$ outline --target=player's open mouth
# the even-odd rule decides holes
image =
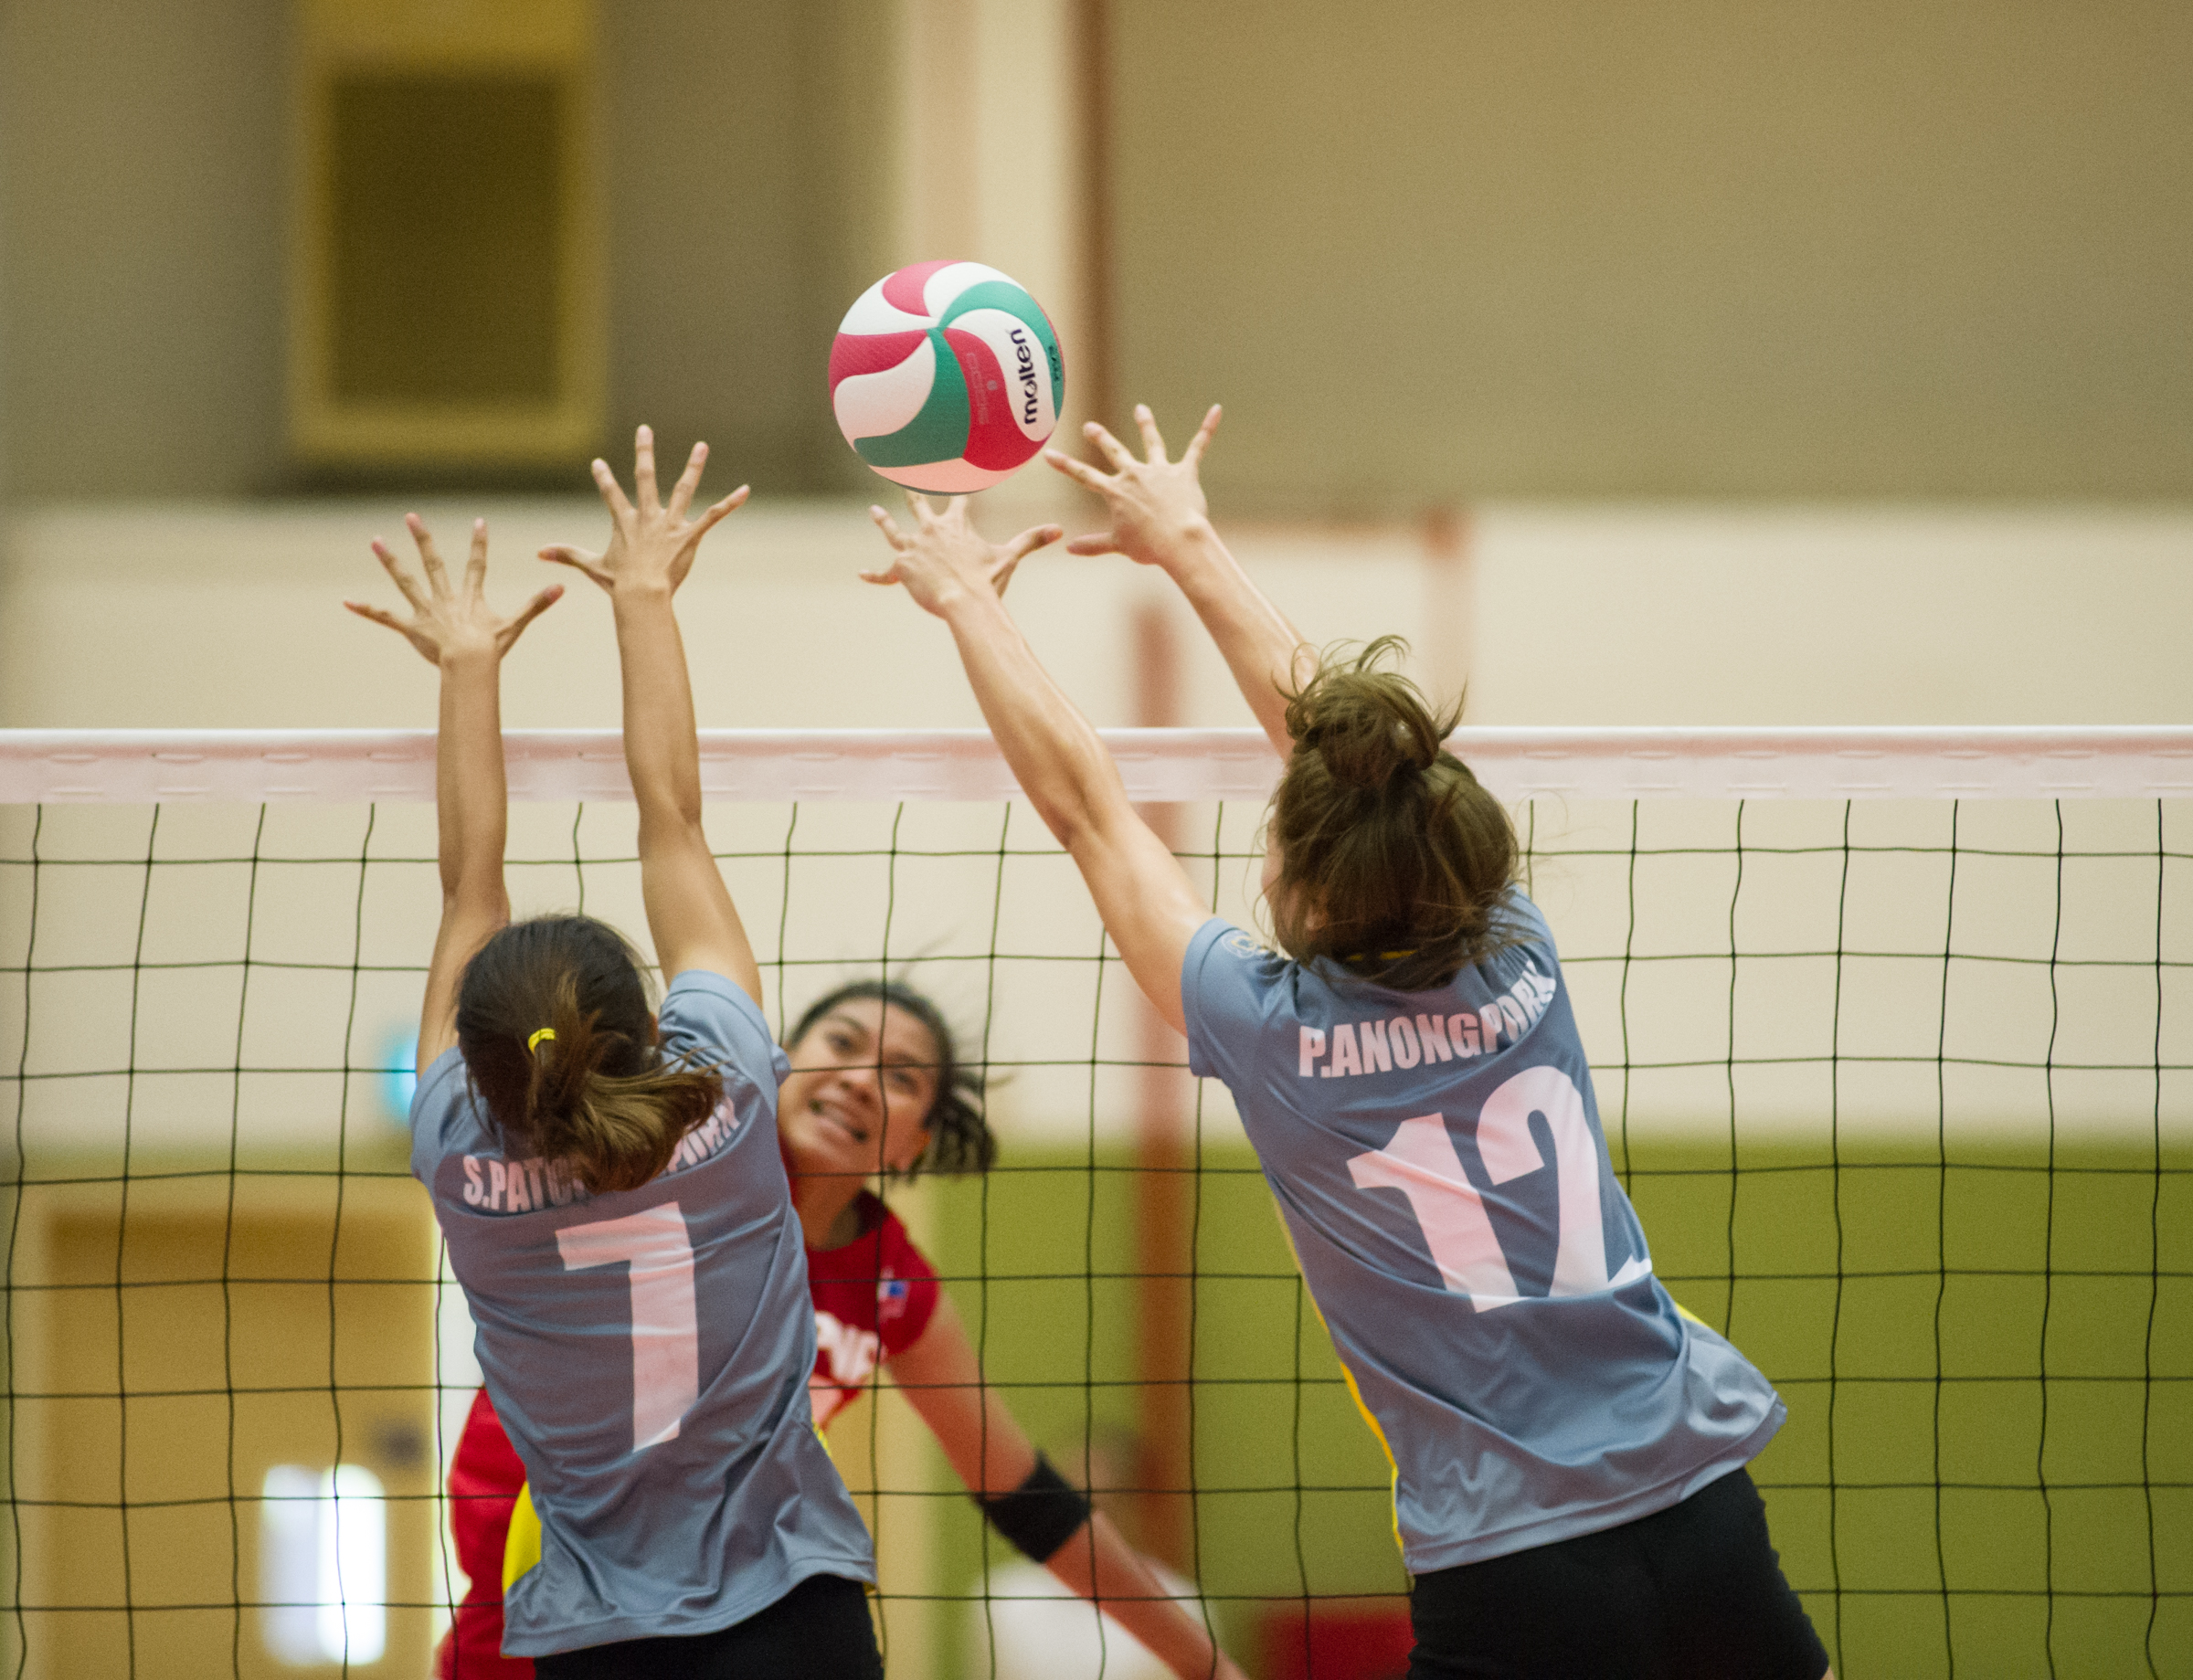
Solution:
[[[865,1146],[869,1141],[869,1133],[856,1125],[837,1110],[818,1099],[809,1103],[809,1112],[813,1118],[853,1145]]]

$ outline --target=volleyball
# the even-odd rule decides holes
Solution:
[[[1054,428],[1064,397],[1063,362],[1055,333],[1046,314],[1024,288],[994,269],[970,261],[941,260],[904,267],[878,281],[857,299],[842,320],[829,359],[832,412],[849,445],[879,474],[911,490],[954,495],[987,488],[1010,476],[1041,449]]]

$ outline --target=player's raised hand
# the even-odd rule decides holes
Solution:
[[[955,597],[972,591],[1002,595],[1017,565],[1029,553],[1059,540],[1064,529],[1053,523],[1029,528],[1002,544],[991,544],[976,531],[967,515],[965,497],[949,498],[941,512],[925,496],[909,491],[906,501],[914,521],[913,532],[902,532],[881,506],[871,506],[870,514],[894,552],[893,561],[882,570],[859,573],[863,581],[878,585],[901,584],[927,612],[941,615]]]
[[[533,620],[564,594],[561,584],[543,587],[514,617],[498,616],[483,596],[488,538],[485,519],[474,520],[467,565],[461,584],[453,586],[429,530],[417,514],[409,514],[405,521],[418,551],[422,576],[415,576],[380,538],[374,539],[371,548],[412,608],[409,620],[368,603],[345,599],[344,606],[359,616],[403,634],[429,663],[439,666],[463,653],[485,653],[499,660]]]
[[[705,443],[696,442],[666,504],[658,489],[652,430],[642,424],[636,432],[634,495],[629,499],[604,459],[592,462],[592,475],[612,518],[612,534],[606,550],[599,555],[569,545],[554,545],[539,550],[540,558],[578,569],[612,595],[622,584],[662,584],[673,592],[691,570],[701,540],[710,529],[747,500],[750,488],[744,484],[693,518],[687,516],[708,456]]]
[[[1110,531],[1076,537],[1067,544],[1068,552],[1082,555],[1118,552],[1141,564],[1163,565],[1196,528],[1207,523],[1207,503],[1199,478],[1200,462],[1223,415],[1220,406],[1213,406],[1178,461],[1168,460],[1165,444],[1148,406],[1137,405],[1135,414],[1146,451],[1140,461],[1104,427],[1093,420],[1084,426],[1085,434],[1112,466],[1110,474],[1050,449],[1044,454],[1051,466],[1107,500],[1112,521]]]

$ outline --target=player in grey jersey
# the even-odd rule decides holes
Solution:
[[[698,445],[665,504],[657,489],[650,432],[640,429],[634,504],[599,460],[593,470],[614,520],[607,553],[547,550],[611,594],[624,680],[625,753],[637,803],[642,894],[667,991],[655,1015],[633,955],[615,931],[581,915],[510,923],[503,857],[507,816],[497,689],[501,657],[560,590],[546,589],[515,618],[501,619],[484,603],[486,527],[476,522],[463,583],[453,586],[422,523],[410,519],[424,580],[374,545],[413,610],[409,619],[353,602],[353,610],[404,633],[441,673],[438,789],[443,906],[422,1012],[412,1152],[473,1315],[485,1384],[525,1470],[539,1554],[522,1560],[506,1595],[504,1652],[535,1659],[541,1680],[644,1673],[674,1680],[727,1675],[874,1678],[882,1673],[862,1583],[874,1580],[870,1539],[812,1425],[806,1382],[817,1352],[801,1240],[777,1143],[775,1100],[787,1066],[758,1009],[758,968],[702,829],[697,735],[672,597],[706,531],[745,499],[744,489],[687,519],[706,452]]]
[[[1655,1277],[1642,1230],[1612,1169],[1552,935],[1515,882],[1517,846],[1504,809],[1443,745],[1455,723],[1381,664],[1382,643],[1354,660],[1320,660],[1216,540],[1196,478],[1218,411],[1175,463],[1143,409],[1145,460],[1092,425],[1111,474],[1052,453],[1053,463],[1107,499],[1113,529],[1071,545],[1083,554],[1118,551],[1170,572],[1208,627],[1286,766],[1272,808],[1263,887],[1283,956],[1206,912],[1178,862],[1137,815],[1101,741],[1051,680],[1002,608],[998,585],[1017,557],[982,542],[956,502],[941,513],[916,496],[910,534],[875,511],[894,556],[870,581],[900,584],[949,628],[985,717],[1023,790],[1075,861],[1130,975],[1188,1041],[1192,1069],[1228,1083],[1358,1403],[1393,1460],[1396,1529],[1414,1579],[1412,1680],[1472,1675],[1483,1680],[1821,1680],[1828,1657],[1779,1569],[1745,1465],[1785,1416],[1770,1383],[1727,1341],[1679,1311]]]

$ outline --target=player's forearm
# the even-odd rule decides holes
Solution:
[[[1054,835],[1068,848],[1110,808],[1127,808],[1126,796],[1116,766],[1093,728],[1043,667],[997,597],[980,591],[953,603],[945,612],[971,687],[993,736],[1025,794]]]
[[[1298,690],[1315,671],[1315,653],[1281,610],[1255,585],[1206,521],[1199,521],[1165,552],[1162,566],[1181,588],[1222,653],[1254,715],[1283,758],[1293,750],[1285,724],[1286,692]]]
[[[670,819],[697,826],[702,813],[696,725],[685,656],[668,587],[624,586],[613,593],[622,683],[624,750],[643,826]]]
[[[1096,1513],[1045,1565],[1054,1576],[1075,1593],[1093,1601],[1181,1676],[1209,1677],[1214,1671],[1217,1653],[1208,1630],[1177,1601],[1168,1596],[1164,1585],[1102,1513]]]
[[[437,756],[437,804],[440,874],[446,907],[461,901],[475,908],[503,904],[503,869],[507,820],[506,785],[499,709],[499,660],[492,651],[447,652],[441,660]]]

